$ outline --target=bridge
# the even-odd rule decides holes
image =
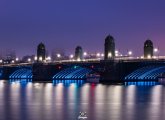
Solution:
[[[77,46],[75,50],[75,55],[71,55],[70,58],[68,56],[68,60],[60,60],[61,55],[57,54],[58,61],[51,61],[50,57],[46,58],[46,48],[44,44],[40,43],[37,48],[37,57],[36,55],[33,61],[29,58],[27,63],[22,63],[17,61],[16,64],[13,59],[9,65],[7,61],[7,64],[0,59],[0,79],[7,79],[11,80],[18,79],[24,79],[36,81],[41,81],[64,80],[79,80],[86,79],[90,74],[96,75],[96,74],[100,76],[100,82],[114,82],[137,81],[158,81],[159,78],[163,78],[165,75],[165,57],[163,56],[156,55],[156,51],[157,53],[159,49],[155,49],[151,40],[146,40],[144,43],[144,52],[143,56],[139,57],[132,57],[132,51],[128,51],[128,55],[123,56],[120,52],[115,50],[115,41],[112,36],[108,35],[105,39],[104,50],[104,54],[96,54],[94,58],[86,58],[87,53],[83,54],[82,46]]]
[[[45,63],[23,63],[15,64],[1,65],[0,68],[0,78],[3,79],[13,80],[16,79],[24,79],[36,81],[42,81],[63,80],[84,80],[86,79],[88,74],[99,74],[100,76],[100,82],[114,82],[135,81],[156,81],[160,78],[163,78],[165,75],[165,59],[136,59],[130,58],[128,59],[122,59],[102,60],[98,60],[100,59],[94,60],[72,61],[60,61]]]

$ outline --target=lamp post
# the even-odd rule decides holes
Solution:
[[[158,48],[154,48],[154,56],[155,54],[156,58],[159,58],[158,52],[159,54],[159,49]]]
[[[83,54],[84,60],[87,56],[87,52],[84,52]]]
[[[133,53],[130,49],[128,52],[128,56],[130,60],[131,58],[129,57],[131,57]]]
[[[31,62],[31,58],[28,58],[28,62]]]
[[[128,51],[128,55],[131,56],[133,54],[132,51]]]
[[[72,54],[69,56],[71,60],[72,58],[73,60],[74,55]]]

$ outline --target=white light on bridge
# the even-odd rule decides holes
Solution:
[[[150,59],[151,59],[151,55],[147,55],[147,58]]]
[[[155,53],[158,52],[158,48],[154,48],[154,51]]]
[[[31,62],[31,58],[28,58],[28,62]]]
[[[2,61],[4,60],[0,60],[0,63],[4,62]]]
[[[34,58],[35,62],[37,60],[37,56],[35,56]]]
[[[115,54],[118,54],[120,52],[117,50],[115,50]]]
[[[154,59],[157,59],[157,56],[153,56]]]
[[[71,60],[74,56],[72,53],[70,56]]]
[[[61,56],[61,54],[57,54],[57,57],[60,58]]]
[[[96,56],[99,57],[100,57],[100,53],[97,53]]]
[[[77,61],[81,61],[80,57],[79,59],[78,57]]]
[[[108,53],[108,58],[112,57],[112,53]]]
[[[128,51],[128,55],[132,55],[133,54],[132,51]]]
[[[43,60],[42,57],[39,57],[39,61],[42,61]],[[31,59],[30,60],[31,62]]]
[[[14,59],[13,61],[12,59],[11,63],[15,63]]]
[[[87,52],[84,52],[83,55],[86,56],[87,56]]]
[[[102,52],[101,57],[104,57],[104,54]]]
[[[45,59],[49,61],[51,60],[51,57],[49,56]]]
[[[19,58],[16,58],[16,61],[19,61]]]

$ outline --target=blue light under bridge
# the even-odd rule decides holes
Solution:
[[[70,80],[79,79],[86,79],[86,75],[91,73],[94,71],[92,70],[91,69],[78,66],[74,66],[72,67],[71,67],[64,69],[61,71],[57,73],[53,76],[53,80],[64,79],[72,79]]]
[[[19,69],[12,73],[9,77],[9,79],[32,79],[33,74],[32,76],[32,70],[27,68],[22,68],[20,69]]]
[[[155,65],[151,66],[148,66],[140,68],[134,71],[128,75],[124,78],[125,81],[134,80],[138,80],[140,81],[145,80],[143,81],[148,80],[158,80],[159,77],[165,73],[165,66]]]

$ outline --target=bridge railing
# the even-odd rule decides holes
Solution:
[[[116,57],[112,60],[119,61],[133,61],[131,62],[140,61],[163,61],[165,60],[165,56],[159,56],[155,57],[155,56],[152,58],[145,58],[135,57],[126,56],[122,57]],[[99,62],[104,59],[99,58],[95,58],[93,59],[89,59],[77,60],[71,59],[73,60],[69,59],[71,60],[66,60],[50,61],[44,61],[43,64],[52,64],[67,63],[88,63],[95,62]],[[3,66],[22,66],[31,65],[37,62],[27,62],[25,63],[16,63],[4,64],[0,64],[1,68]]]

